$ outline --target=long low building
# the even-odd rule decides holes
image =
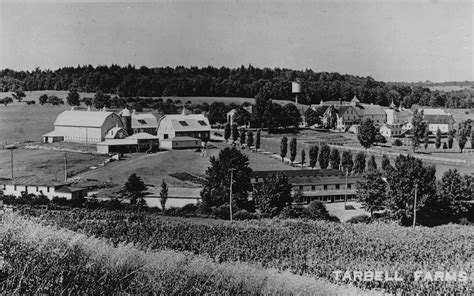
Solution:
[[[344,172],[334,169],[321,169],[319,170],[293,170],[271,171],[254,171],[251,180],[252,184],[257,184],[279,172],[285,174],[288,178],[294,192],[301,191],[304,202],[308,203],[314,200],[317,200],[325,202],[333,202],[344,201],[347,195],[347,200],[352,200],[356,198],[356,185],[360,178],[359,176],[346,176]]]
[[[71,186],[71,183],[61,182],[40,182],[32,180],[28,178],[15,178],[14,180],[8,179],[0,179],[0,191],[2,191],[4,195],[11,195],[19,197],[25,194],[43,195],[50,199],[57,197],[69,199],[78,198],[87,196],[88,188],[75,187]]]

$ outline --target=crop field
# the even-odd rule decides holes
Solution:
[[[238,294],[252,295],[273,294],[360,295],[363,291],[354,287],[346,287],[333,284],[326,280],[263,268],[242,262],[228,262],[218,263],[210,258],[186,252],[179,252],[170,250],[156,251],[143,251],[132,245],[122,244],[114,247],[104,239],[89,236],[64,229],[42,225],[40,220],[25,219],[16,214],[0,212],[0,243],[2,250],[0,257],[0,294],[87,294],[100,295],[125,294],[158,294],[162,295],[203,294],[231,295]],[[381,295],[381,292],[373,291],[368,295]]]
[[[393,275],[396,271],[404,281],[359,281],[347,279],[340,283],[351,284],[363,289],[381,289],[391,293],[408,293],[431,294],[435,292],[453,294],[469,294],[474,292],[472,278],[465,281],[432,281],[424,280],[414,281],[414,271],[432,272],[437,271],[461,273],[465,272],[470,276],[474,271],[472,245],[474,238],[474,228],[460,225],[449,225],[432,228],[419,227],[415,230],[394,225],[382,224],[341,224],[319,221],[314,222],[269,220],[238,222],[230,224],[205,224],[182,220],[162,220],[158,215],[126,214],[121,212],[59,211],[31,210],[29,214],[39,217],[50,224],[86,234],[107,239],[115,246],[125,243],[132,243],[141,250],[172,250],[180,252],[184,251],[209,258],[218,263],[243,262],[311,277],[322,278],[335,282],[333,271],[370,271],[379,270],[388,272]]]

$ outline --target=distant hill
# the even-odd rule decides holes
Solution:
[[[251,65],[234,68],[208,66],[203,68],[178,66],[174,68],[169,67],[149,68],[144,66],[137,68],[131,65],[124,67],[116,65],[95,67],[89,66],[65,67],[55,70],[17,71],[6,69],[0,71],[0,91],[14,91],[20,89],[25,91],[46,90],[69,90],[74,89],[80,92],[98,92],[111,93],[121,97],[230,97],[251,98],[262,97],[267,99],[291,101],[296,97],[291,92],[291,81],[299,80],[302,85],[302,92],[297,96],[301,104],[316,104],[321,101],[350,100],[356,95],[362,103],[371,103],[387,106],[393,101],[397,105],[401,103],[407,107],[414,103],[434,106],[448,106],[464,108],[470,104],[465,93],[458,93],[445,97],[432,92],[429,87],[433,85],[410,83],[388,83],[374,80],[371,76],[363,77],[346,74],[322,72],[316,72],[310,69],[304,70],[257,68]]]

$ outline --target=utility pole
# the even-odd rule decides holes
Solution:
[[[347,194],[348,178],[348,169],[346,166],[346,178],[345,193],[345,198],[344,205],[344,209],[346,209],[347,198]]]
[[[64,182],[67,182],[67,153],[64,153]]]
[[[232,210],[232,193],[233,177],[233,172],[236,170],[232,168],[230,170],[231,174],[230,187],[230,209],[229,207],[230,213],[230,220],[232,223],[232,215],[233,217]]]
[[[416,211],[417,195],[417,187],[418,187],[416,183],[415,185],[415,194],[414,201],[413,218],[413,229],[415,229],[416,219]]]
[[[10,149],[11,153],[11,178],[13,182],[14,175],[13,170],[14,172],[13,165],[13,149]]]

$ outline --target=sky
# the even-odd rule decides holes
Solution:
[[[362,76],[370,76],[381,81],[474,81],[474,46],[473,27],[474,1],[379,0],[375,1],[246,1],[238,0],[206,1],[196,0],[182,1],[128,2],[54,1],[16,1],[0,0],[0,69],[31,70],[37,67],[44,69],[56,69],[62,66],[128,64],[151,67],[172,66],[216,66],[237,67],[250,64],[256,67],[285,68],[344,73]]]

